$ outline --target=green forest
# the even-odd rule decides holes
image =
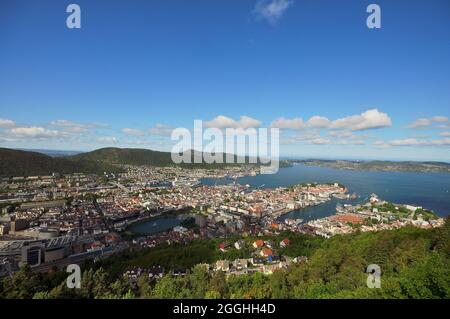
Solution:
[[[429,230],[407,227],[397,230],[372,233],[358,233],[325,239],[303,235],[290,235],[292,245],[283,254],[308,256],[308,262],[292,265],[286,270],[277,271],[271,275],[256,274],[226,277],[223,272],[209,273],[196,263],[211,262],[226,257],[232,258],[237,257],[223,255],[214,249],[217,241],[197,241],[182,247],[171,246],[161,247],[116,256],[98,263],[88,263],[83,268],[81,289],[67,289],[65,281],[67,274],[61,271],[45,274],[33,273],[27,266],[14,274],[12,278],[5,278],[0,284],[0,298],[33,298],[37,299],[58,298],[177,298],[299,298],[303,299],[320,298],[450,298],[450,218],[447,217],[444,227]],[[121,277],[121,271],[131,265],[151,266],[156,264],[163,265],[168,271],[176,266],[192,267],[190,273],[185,276],[174,277],[170,274],[155,282],[149,282],[147,278],[139,278],[136,285],[132,285]],[[368,264],[378,264],[381,268],[381,289],[371,289],[366,286],[367,275],[365,271]]]

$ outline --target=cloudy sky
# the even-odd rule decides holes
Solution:
[[[280,129],[281,155],[288,156],[335,158],[439,160],[450,161],[450,5],[447,0],[377,1],[382,11],[382,29],[370,31],[366,25],[368,1],[247,0],[194,0],[119,1],[73,1],[81,6],[82,29],[72,31],[66,27],[66,3],[62,1],[33,1],[18,0],[0,2],[0,147],[85,151],[108,146],[171,150],[170,134],[175,127],[193,128],[193,120],[202,120],[205,128],[249,128],[276,127]]]

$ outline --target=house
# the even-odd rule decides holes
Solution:
[[[225,271],[225,272],[229,271],[230,267],[230,262],[227,260],[218,260],[216,263],[215,267],[215,271]]]
[[[222,252],[226,252],[227,250],[231,245],[229,243],[223,242],[224,243],[220,243],[218,246],[218,249],[222,251]]]
[[[379,201],[379,199],[377,195],[375,194],[371,194],[370,201],[370,203],[378,203]]]
[[[264,265],[261,270],[263,273],[268,275],[273,274],[273,272],[280,269],[281,268],[279,264],[274,264],[270,265]]]
[[[248,260],[246,259],[237,259],[233,261],[233,267],[238,270],[247,269],[248,267]]]
[[[142,269],[140,268],[134,268],[126,270],[123,274],[123,277],[129,280],[129,281],[133,281],[137,280],[137,278],[141,276],[142,272]]]
[[[264,257],[272,256],[273,254],[273,253],[272,249],[267,248],[262,250],[261,249],[260,255]]]
[[[184,276],[188,273],[188,269],[184,268],[178,268],[173,271],[173,276]]]
[[[155,266],[148,269],[148,273],[149,279],[155,279],[162,278],[164,275],[164,268],[160,266]]]
[[[264,246],[264,241],[262,240],[257,240],[253,243],[253,247],[256,248],[260,248]]]
[[[240,250],[241,249],[245,247],[245,241],[241,240],[237,240],[239,241],[236,241],[234,245],[236,249]]]
[[[286,238],[282,240],[279,245],[281,247],[279,248],[284,248],[288,246],[289,246],[290,242],[289,239]]]
[[[251,260],[250,260],[252,264],[256,266],[263,265],[264,263],[264,259],[259,257],[253,257],[255,258],[251,258]]]
[[[6,225],[0,224],[0,236],[2,235],[6,235],[9,231],[9,225]]]

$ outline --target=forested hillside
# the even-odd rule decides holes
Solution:
[[[336,237],[326,240],[302,236],[295,237],[290,251],[285,251],[286,254],[302,253],[309,256],[308,262],[295,265],[284,271],[278,271],[269,276],[258,273],[251,275],[231,276],[226,280],[223,272],[209,273],[199,266],[192,267],[191,273],[183,277],[174,277],[169,274],[156,283],[149,283],[146,278],[140,278],[137,287],[133,287],[116,272],[131,264],[147,266],[155,262],[165,266],[167,271],[178,265],[192,265],[201,261],[210,262],[225,257],[217,253],[211,254],[214,245],[207,241],[193,243],[183,247],[172,246],[146,250],[111,258],[95,265],[87,265],[83,273],[81,289],[67,289],[65,285],[65,273],[59,272],[44,275],[31,273],[26,267],[11,278],[4,279],[0,287],[0,297],[5,298],[450,298],[450,221],[448,217],[445,224],[441,229],[425,230],[409,227],[393,231],[384,231],[376,233],[361,233]],[[366,285],[367,274],[364,269],[370,264],[377,264],[382,268],[381,289],[369,289]]]

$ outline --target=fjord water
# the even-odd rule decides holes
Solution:
[[[177,215],[179,216],[174,216],[162,217],[155,219],[153,219],[132,225],[129,229],[130,232],[137,234],[150,235],[166,231],[180,225],[180,223],[188,216],[181,215]]]
[[[280,168],[277,174],[269,175],[259,175],[252,177],[237,178],[236,183],[244,185],[248,184],[252,187],[271,188],[288,186],[301,183],[320,183],[337,182],[346,186],[350,193],[357,193],[360,197],[355,200],[342,200],[334,199],[324,204],[296,211],[281,217],[282,218],[301,218],[306,221],[329,216],[335,213],[335,208],[338,203],[345,203],[354,204],[366,201],[371,194],[375,193],[382,199],[399,204],[408,204],[420,206],[433,210],[438,216],[446,216],[450,214],[450,173],[394,172],[350,170],[301,165],[296,165],[286,168]],[[231,181],[207,179],[202,182],[209,185],[228,183]]]

